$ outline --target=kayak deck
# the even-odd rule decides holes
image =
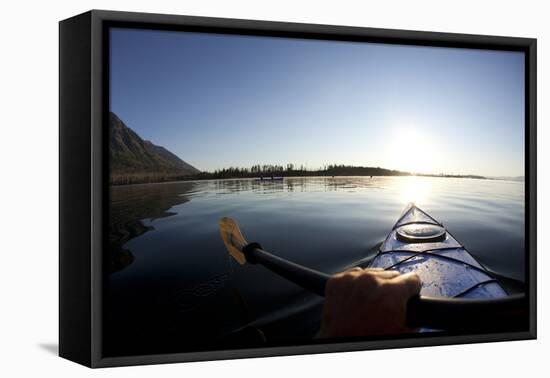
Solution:
[[[476,298],[494,298],[503,297],[508,295],[492,274],[485,269],[447,230],[441,241],[406,242],[399,237],[398,231],[412,225],[432,227],[437,226],[444,228],[440,223],[413,204],[409,204],[384,241],[378,253],[369,266],[371,268],[380,268],[388,270],[395,270],[401,273],[415,272],[419,275],[422,282],[421,295],[437,297]]]

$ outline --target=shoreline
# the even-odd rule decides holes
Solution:
[[[299,175],[273,176],[277,179],[266,178],[271,176],[263,176],[264,180],[260,180],[262,176],[238,177],[226,177],[222,178],[204,177],[179,177],[172,179],[157,181],[146,181],[126,183],[110,183],[108,187],[121,187],[134,185],[157,184],[164,184],[184,182],[211,181],[240,180],[256,180],[259,182],[284,182],[285,179],[306,178],[326,178],[331,179],[351,177],[371,178],[390,177],[415,177],[463,179],[496,181],[525,182],[523,181],[510,180],[474,175],[441,175],[419,174],[384,175],[318,175],[312,174],[314,175]]]

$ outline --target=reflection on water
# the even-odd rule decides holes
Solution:
[[[410,177],[404,177],[399,181],[400,200],[401,204],[405,205],[412,202],[417,204],[419,206],[424,206],[429,200],[432,188],[433,180],[422,177],[418,177],[412,176]]]
[[[109,223],[110,229],[109,236],[110,252],[108,260],[110,272],[121,270],[133,262],[134,257],[131,252],[123,247],[128,241],[137,237],[154,228],[150,226],[146,226],[142,220],[147,219],[152,220],[177,214],[168,210],[174,206],[188,201],[186,194],[193,191],[194,183],[190,182],[173,184],[154,184],[110,187],[110,200]]]
[[[217,222],[223,215],[237,218],[247,239],[261,242],[265,248],[283,257],[325,272],[335,272],[376,252],[373,246],[382,241],[407,203],[413,200],[445,225],[470,252],[493,271],[517,281],[524,280],[524,183],[485,180],[415,177],[302,177],[270,182],[251,179],[217,180],[111,187],[110,251],[105,260],[109,262],[111,272],[106,279],[105,333],[106,353],[112,355],[161,353],[218,348],[261,345],[268,343],[306,342],[316,331],[320,309],[318,299],[259,266],[240,266],[231,261],[219,236]],[[274,322],[283,313],[286,320]]]

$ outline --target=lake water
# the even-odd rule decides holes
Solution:
[[[266,250],[295,262],[329,273],[338,272],[358,260],[373,255],[407,204],[412,201],[446,226],[473,256],[501,278],[504,286],[511,292],[523,290],[525,256],[524,243],[524,183],[508,181],[418,177],[308,177],[262,182],[250,179],[199,181],[111,187],[110,248],[105,259],[110,272],[105,278],[105,351],[107,355],[144,354],[307,342],[318,325],[319,299],[259,266],[240,266],[228,256],[219,234],[218,221],[223,215],[236,218],[247,240],[260,242]]]

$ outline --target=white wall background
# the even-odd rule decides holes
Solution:
[[[465,375],[485,377],[523,377],[548,371],[549,327],[543,316],[548,316],[549,301],[542,296],[548,292],[550,269],[547,256],[550,244],[543,239],[549,227],[549,205],[544,192],[550,190],[548,175],[544,175],[550,153],[545,148],[550,142],[547,127],[550,83],[547,68],[550,63],[550,27],[544,1],[407,1],[354,2],[343,0],[326,2],[289,0],[249,1],[244,0],[226,1],[161,1],[25,1],[5,1],[1,7],[0,38],[0,162],[1,166],[0,205],[0,375],[4,377],[41,376],[81,376],[136,377],[156,375],[169,377],[226,376],[272,377],[291,376],[366,376],[461,377]],[[532,37],[538,38],[538,45],[539,221],[539,341],[531,341],[302,356],[90,370],[56,356],[57,341],[58,151],[58,21],[93,8],[222,17],[333,24],[419,30]]]

